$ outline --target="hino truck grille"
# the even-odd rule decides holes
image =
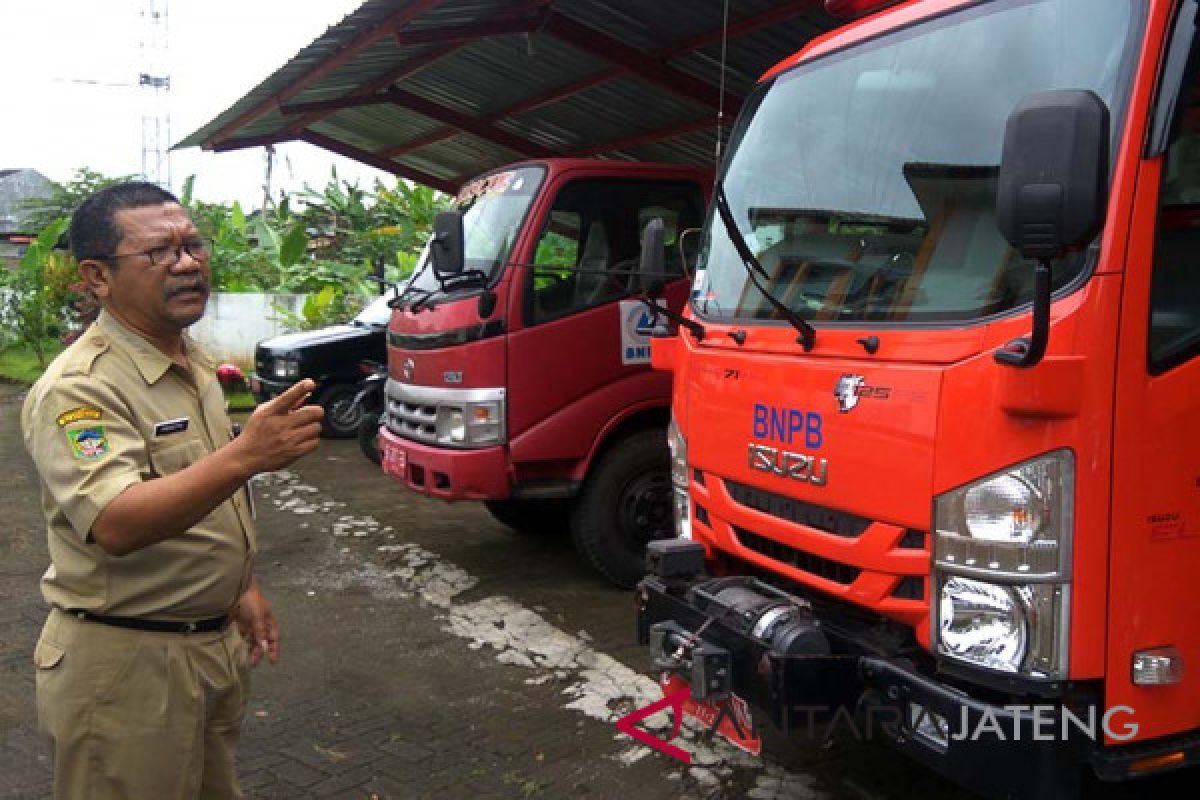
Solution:
[[[437,442],[436,425],[436,405],[427,405],[405,402],[398,402],[389,398],[387,404],[387,427],[393,434],[424,443],[433,444]]]
[[[506,390],[502,388],[484,388],[462,389],[412,385],[389,378],[385,386],[386,406],[383,421],[391,434],[423,444],[454,449],[476,449],[506,444]]]

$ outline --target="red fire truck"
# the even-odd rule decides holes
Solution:
[[[985,795],[1068,798],[1089,780],[1117,781],[1191,767],[1200,761],[1200,164],[1196,0],[921,0],[906,3],[829,2],[829,9],[867,14],[811,44],[764,75],[735,126],[714,195],[687,314],[702,332],[654,340],[654,364],[675,375],[670,442],[680,540],[651,543],[648,576],[638,589],[639,631],[670,686],[690,685],[691,704],[730,704],[739,696],[763,719],[794,734],[845,711],[874,717],[876,737]]]
[[[453,211],[440,217],[430,253],[394,312],[388,331],[389,376],[379,441],[385,471],[413,490],[448,501],[482,500],[496,518],[519,531],[571,532],[580,554],[613,583],[630,586],[643,575],[645,542],[673,534],[666,439],[671,376],[650,369],[649,336],[657,320],[637,298],[648,288],[638,276],[640,232],[652,219],[665,223],[663,302],[680,309],[687,291],[679,234],[702,223],[712,172],[688,166],[575,159],[522,162],[481,176],[462,187]]]

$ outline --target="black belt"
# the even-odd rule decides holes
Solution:
[[[226,615],[195,621],[171,621],[102,615],[82,610],[68,610],[67,613],[82,620],[103,624],[115,627],[154,632],[173,633],[203,633],[224,630],[230,618]]]

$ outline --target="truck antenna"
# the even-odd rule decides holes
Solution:
[[[714,176],[719,171],[722,152],[722,134],[724,111],[728,27],[729,19],[729,0],[724,0],[719,81],[719,91],[714,164]]]

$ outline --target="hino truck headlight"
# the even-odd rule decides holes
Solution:
[[[1066,678],[1074,498],[1074,456],[1063,449],[1027,461],[936,497],[934,511],[934,608],[936,649],[941,655],[980,667],[1042,679]]]
[[[673,488],[673,501],[675,526],[677,538],[692,539],[688,485],[687,443],[673,416],[668,424],[667,439],[671,462],[671,476]]]
[[[438,440],[446,443],[463,444],[466,440],[466,427],[462,408],[446,407],[438,407],[436,418],[436,431]]]
[[[469,444],[489,444],[500,443],[504,410],[502,401],[490,401],[468,403],[465,410],[466,430],[466,437]]]

